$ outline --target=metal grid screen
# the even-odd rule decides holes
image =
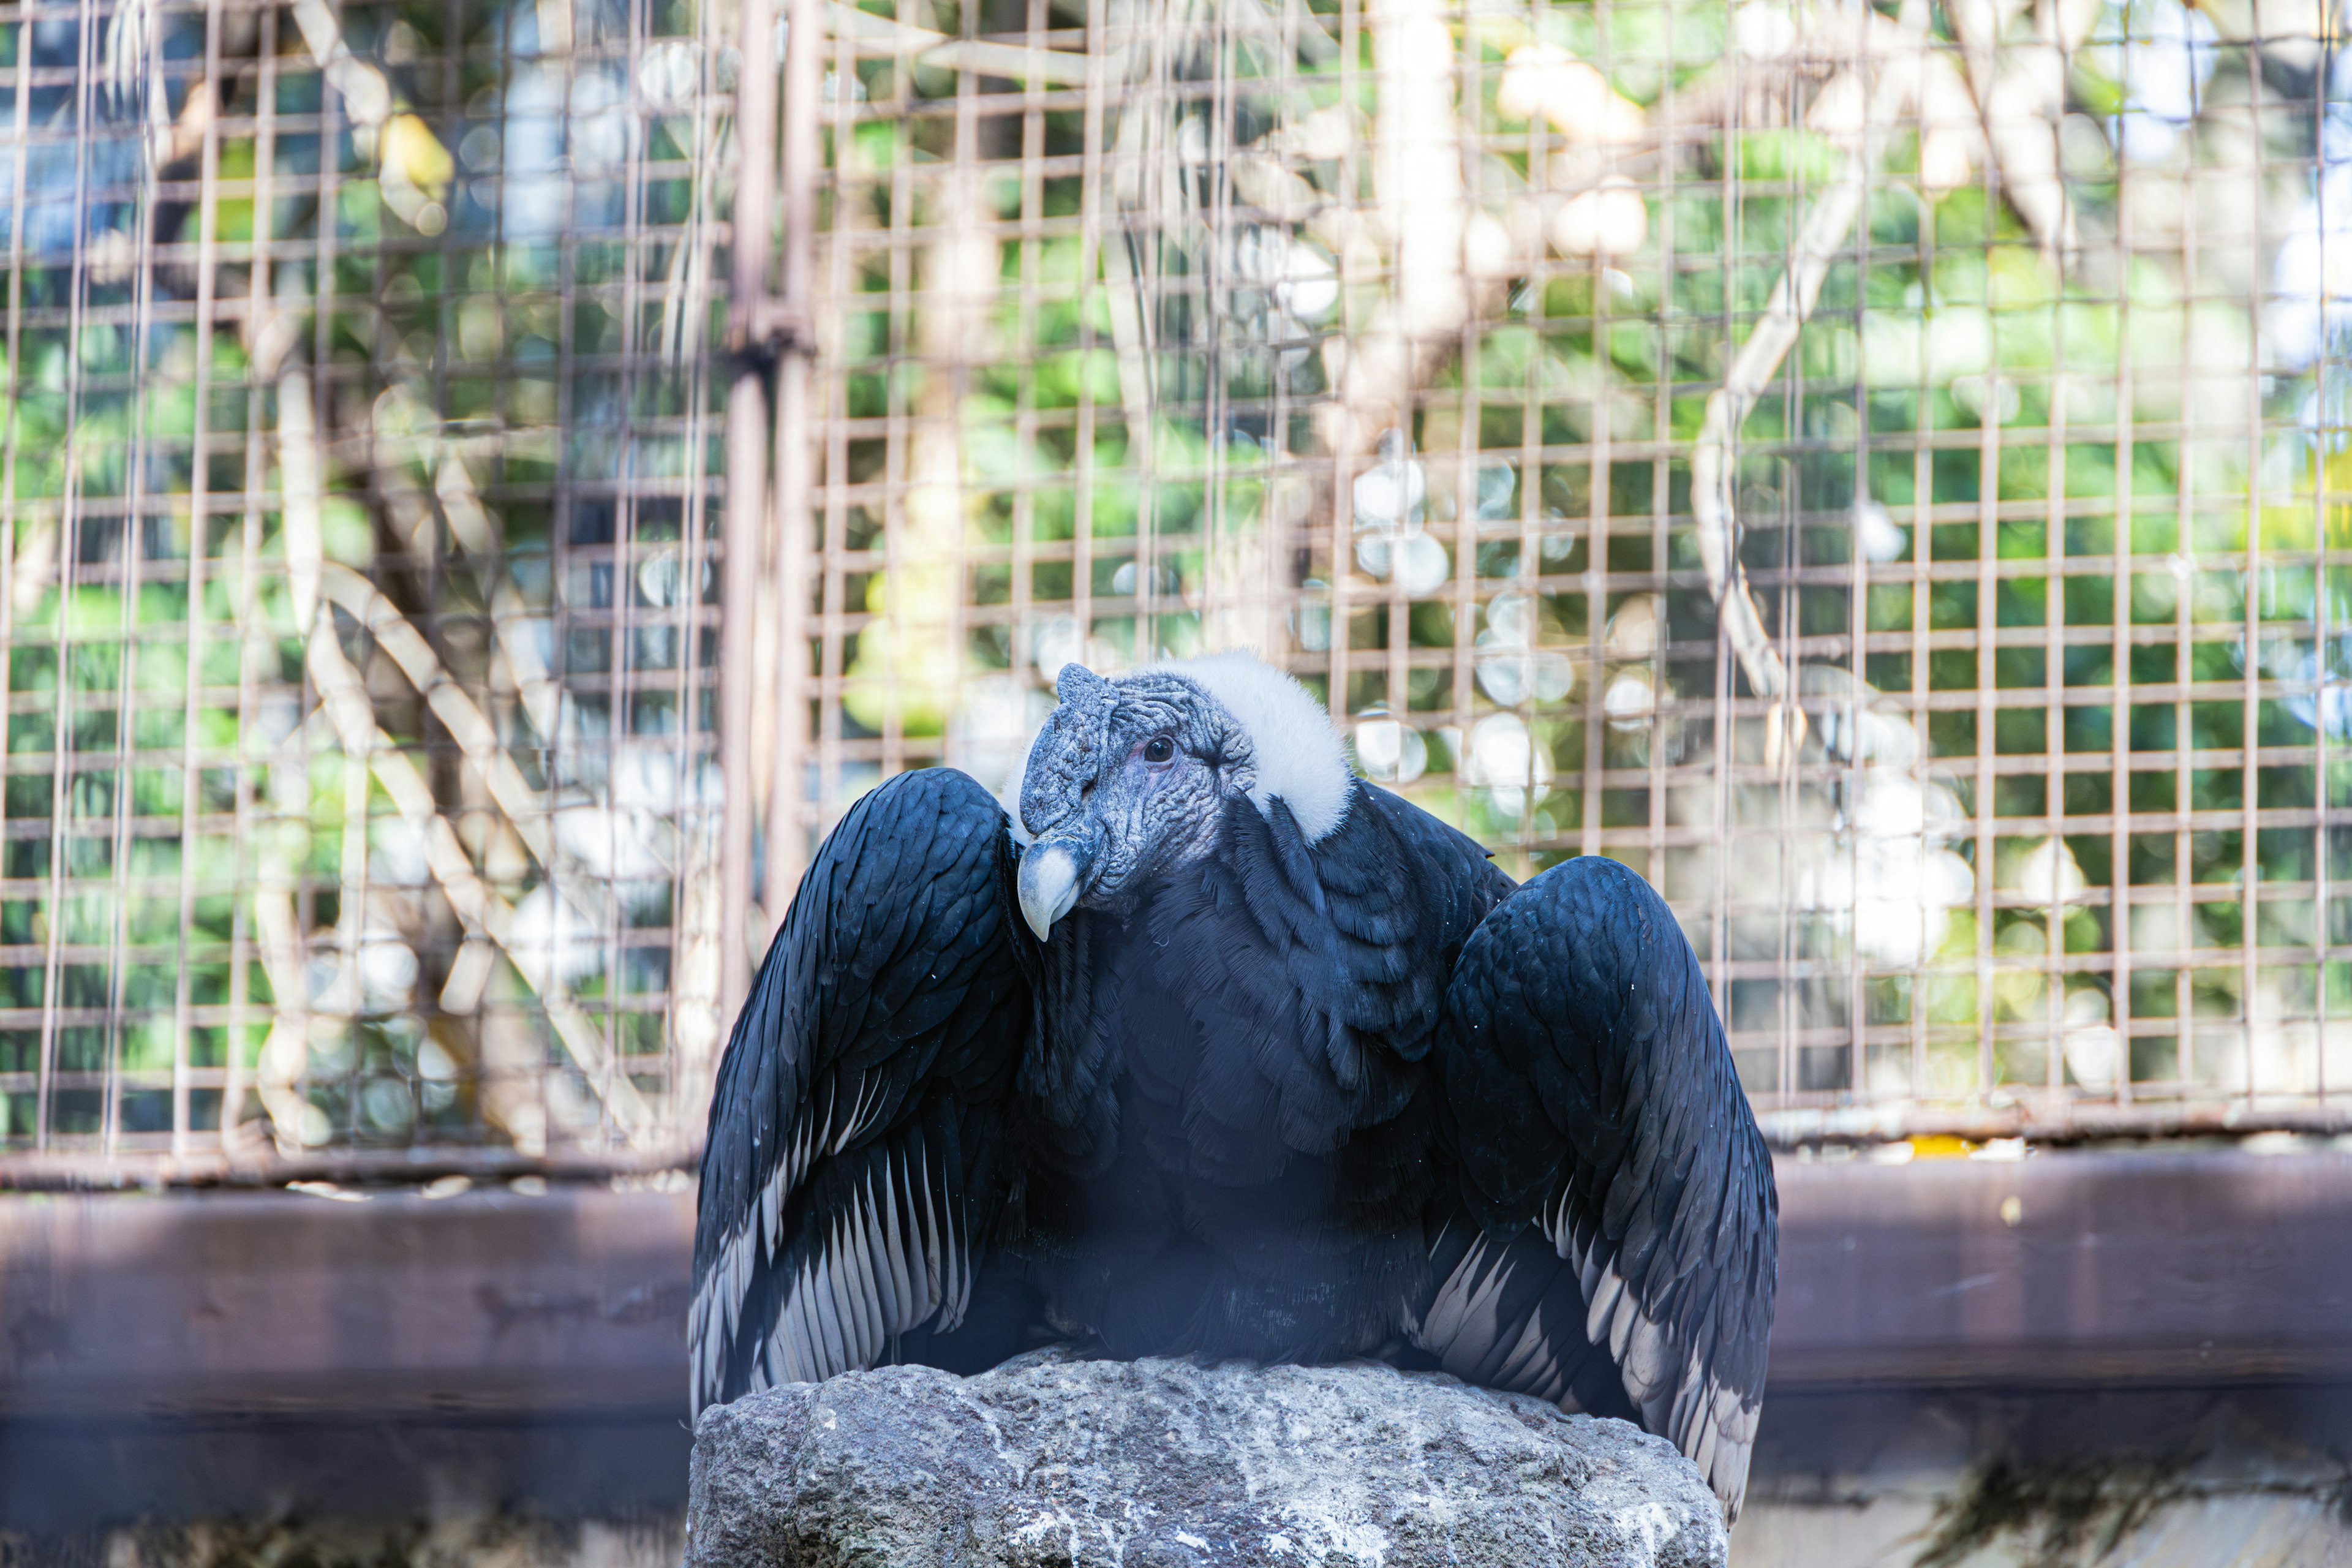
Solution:
[[[806,593],[806,704],[786,713],[811,834],[880,775],[944,759],[1002,781],[1066,658],[1105,668],[1229,646],[1266,649],[1328,700],[1363,769],[1484,839],[1521,876],[1578,853],[1617,856],[1664,889],[1712,974],[1748,1088],[1786,1134],[2196,1125],[2208,1113],[2332,1126],[2325,1096],[2347,1081],[2347,985],[2326,816],[2352,782],[2328,752],[2352,720],[2337,565],[2347,409],[2332,368],[2352,184],[2352,89],[2317,6],[1769,4],[1031,4],[835,11],[825,58],[812,531],[785,578]]]
[[[483,1149],[667,1158],[691,1148],[724,1012],[814,843],[862,788],[942,760],[1002,784],[1069,658],[1104,669],[1234,646],[1264,650],[1327,699],[1362,769],[1485,839],[1516,875],[1582,852],[1620,857],[1664,889],[1713,977],[1748,1088],[1785,1137],[2335,1124],[2352,1020],[2329,811],[2351,786],[2352,644],[2336,610],[2352,410],[2341,383],[2352,92],[2318,5],[1990,0],[1893,5],[1118,0],[490,4],[293,5],[0,6],[11,112],[5,637],[9,706],[0,1047],[8,1147],[21,1151]]]
[[[0,1132],[10,1149],[66,1156],[226,1157],[446,1144],[520,1153],[675,1145],[700,1114],[717,1029],[716,779],[709,744],[713,618],[708,336],[723,100],[712,90],[711,17],[656,0],[436,5],[30,4],[0,9],[0,180],[5,180],[7,426],[0,469],[0,656],[8,703],[0,943]]]

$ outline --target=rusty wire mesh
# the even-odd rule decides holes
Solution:
[[[712,678],[709,319],[724,99],[712,90],[711,16],[627,0],[512,5],[35,4],[0,12],[0,81],[8,104],[7,379],[0,637],[9,708],[0,949],[0,1131],[10,1149],[58,1155],[213,1157],[444,1145],[520,1153],[673,1145],[698,1114],[716,1030],[715,789],[706,713]]]
[[[809,835],[877,777],[942,759],[1001,780],[1066,658],[1105,668],[1233,645],[1267,649],[1328,700],[1367,770],[1482,837],[1520,875],[1579,852],[1619,856],[1664,888],[1709,967],[1748,1087],[1785,1133],[2279,1123],[2328,1126],[2347,1046],[2329,806],[2346,787],[2337,533],[2344,414],[2333,374],[2348,133],[2328,22],[2315,7],[1701,5],[1035,4],[837,19],[828,46],[813,532],[789,580],[807,584],[807,673],[783,742]]]
[[[2352,222],[2352,85],[2317,5],[1598,4],[871,0],[860,7],[586,0],[382,5],[0,6],[13,107],[4,631],[10,714],[0,937],[0,1089],[14,1151],[485,1149],[668,1158],[691,1147],[723,1010],[814,843],[863,787],[942,761],[1002,784],[1067,658],[1106,668],[1231,646],[1264,650],[1327,699],[1365,771],[1481,837],[1517,875],[1580,852],[1619,856],[1664,889],[1709,970],[1748,1089],[1784,1136],[2334,1124],[2352,1041],[2334,804],[2352,785],[2343,568],[2342,228]]]

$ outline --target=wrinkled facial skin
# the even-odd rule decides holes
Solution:
[[[1255,781],[1255,755],[1248,737],[1218,703],[1192,681],[1169,672],[1145,671],[1108,680],[1073,663],[1063,669],[1055,681],[1061,700],[1032,748],[1020,795],[1021,820],[1035,840],[1024,854],[1020,885],[1024,910],[1040,937],[1072,906],[1120,911],[1150,879],[1209,851],[1226,800],[1247,794]]]

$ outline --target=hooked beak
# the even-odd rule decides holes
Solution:
[[[1023,915],[1040,941],[1048,940],[1052,926],[1076,905],[1083,879],[1095,856],[1092,843],[1085,837],[1058,837],[1034,843],[1023,855],[1017,877],[1017,891]]]

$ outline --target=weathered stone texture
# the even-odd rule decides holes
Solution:
[[[1244,1564],[1439,1568],[1697,1568],[1727,1561],[1718,1505],[1696,1469],[1667,1444],[1622,1422],[1566,1415],[1547,1404],[1373,1363],[1318,1368],[1081,1360],[1048,1351],[970,1380],[914,1367],[889,1368],[760,1394],[704,1414],[695,1436],[688,1568],[1026,1568],[1097,1563],[1131,1568],[1218,1568]]]

